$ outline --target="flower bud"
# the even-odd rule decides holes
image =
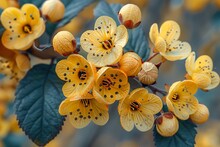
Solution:
[[[209,116],[209,112],[208,108],[204,105],[203,104],[199,104],[197,110],[194,114],[190,115],[190,119],[195,123],[198,124],[203,124],[204,123],[208,120]]]
[[[141,83],[142,82],[144,84],[149,85],[154,84],[158,77],[158,68],[152,63],[148,62],[144,62],[142,65],[142,69],[141,70],[138,74],[138,77]]]
[[[167,112],[163,114],[156,119],[156,126],[157,132],[161,135],[165,137],[169,137],[172,136],[177,133],[177,132],[179,128],[179,123],[176,117],[170,112]]]
[[[30,60],[26,55],[20,54],[16,54],[15,59],[17,66],[21,71],[28,71],[26,70],[30,69],[31,64],[30,66]]]
[[[62,31],[58,32],[54,37],[53,40],[53,44],[54,50],[60,54],[60,55],[67,56],[75,52],[76,48],[76,42],[75,38],[70,32],[66,31]]]
[[[122,24],[127,28],[130,29],[135,28],[139,26],[141,22],[141,12],[139,8],[139,7],[133,4],[127,4],[123,6],[120,10],[118,16],[121,23]]]
[[[59,0],[48,0],[44,2],[41,9],[43,15],[51,22],[56,22],[62,19],[64,15],[65,11],[65,7],[63,3]]]
[[[141,69],[142,61],[138,54],[137,54],[133,52],[128,52],[124,54],[119,62],[120,69],[124,71],[127,75],[128,76],[136,76],[139,72]]]

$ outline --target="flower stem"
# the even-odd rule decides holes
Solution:
[[[145,87],[146,89],[146,87],[150,89],[152,92],[156,94],[156,93],[160,93],[161,95],[166,96],[167,94],[167,92],[156,87],[152,85],[144,85]]]
[[[159,53],[160,52],[156,53],[151,56],[147,59],[147,63],[148,62],[153,59],[153,58],[159,54]]]

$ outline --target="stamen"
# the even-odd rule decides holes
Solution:
[[[85,70],[81,70],[78,72],[78,76],[80,80],[85,80],[87,76],[87,74]]]
[[[106,40],[102,42],[101,42],[103,49],[108,50],[112,48],[113,44],[111,39],[107,40]]]
[[[138,102],[134,101],[135,102],[130,103],[130,107],[131,111],[136,111],[140,108],[140,104]]]
[[[28,33],[31,34],[32,32],[31,26],[30,25],[26,25],[22,27],[24,28],[23,29],[24,33]]]
[[[86,107],[88,107],[90,104],[90,100],[88,99],[82,99],[80,102]]]
[[[172,96],[172,100],[176,101],[177,99],[178,101],[179,97],[178,93],[176,93]]]
[[[109,79],[105,79],[102,81],[102,85],[107,88],[109,88],[112,84],[111,80]]]

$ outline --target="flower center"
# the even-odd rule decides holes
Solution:
[[[172,100],[176,101],[180,98],[179,97],[178,93],[174,93],[173,97],[172,95]]]
[[[85,70],[81,70],[78,72],[78,76],[80,80],[85,80],[87,76],[86,73],[86,71]]]
[[[85,106],[83,107],[88,107],[90,104],[90,100],[88,99],[81,99],[80,102]]]
[[[112,48],[113,44],[112,45],[112,40],[110,39],[108,40],[104,40],[106,41],[101,42],[103,49],[108,50]]]
[[[102,85],[107,88],[111,86],[112,84],[111,80],[109,79],[105,79],[102,81]]]
[[[33,33],[32,32],[31,26],[28,24],[24,26],[23,27],[23,32],[29,34]]]
[[[138,102],[134,101],[135,102],[130,103],[130,107],[131,111],[136,111],[140,108],[140,104]]]

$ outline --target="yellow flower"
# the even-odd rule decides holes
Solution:
[[[68,115],[70,121],[73,126],[77,128],[82,128],[86,126],[92,121],[96,124],[98,125],[102,125],[106,124],[109,118],[108,110],[108,106],[104,104],[98,102],[92,95],[88,93],[88,94],[80,99],[72,98],[68,98],[63,101],[60,105],[59,109],[59,113],[62,115]]]
[[[45,30],[45,26],[44,21],[41,17],[40,19],[40,13],[37,7],[31,4],[24,4],[20,11],[18,8],[10,7],[6,9],[2,12],[1,17],[2,24],[5,28],[7,30],[3,33],[2,38],[2,42],[5,47],[9,49],[22,50],[26,50],[31,47],[32,44],[35,39],[39,37],[43,34]]]
[[[159,52],[162,56],[168,60],[173,61],[185,59],[190,53],[191,51],[191,47],[189,44],[189,43],[178,40],[180,35],[180,28],[178,24],[174,21],[171,20],[164,22],[160,28],[160,33],[158,30],[158,25],[155,23],[151,26],[149,34],[150,39],[154,46],[154,50],[155,52]]]
[[[211,70],[213,70],[213,64],[212,60],[209,56],[205,55],[200,56],[196,61],[195,58],[195,52],[192,52],[187,59],[185,63],[186,70],[188,74],[187,78],[190,79],[191,79],[197,84],[199,88],[206,90],[209,90],[214,88],[218,86],[219,84],[219,74]]]
[[[95,66],[100,67],[114,64],[118,62],[122,56],[123,50],[123,48],[126,44],[128,40],[128,34],[127,30],[124,25],[121,25],[117,27],[115,21],[111,18],[107,16],[101,16],[96,20],[94,28],[96,30],[89,30],[83,33],[80,39],[81,45],[84,50],[88,53],[87,57],[88,61],[92,62]]]
[[[24,76],[26,71],[30,68],[30,60],[27,56],[16,51],[10,50],[4,47],[0,41],[0,73],[4,74],[16,80],[20,80]]]
[[[94,66],[83,57],[82,56],[77,54],[72,54],[74,55],[70,55],[67,59],[62,60],[58,62],[56,68],[56,72],[59,78],[65,81],[66,81],[62,89],[64,96],[69,97],[80,96],[85,94],[89,92],[92,88],[94,81],[96,70]]]
[[[152,128],[154,121],[154,117],[153,115],[159,112],[162,108],[162,102],[160,98],[156,95],[149,93],[148,94],[148,90],[144,88],[137,88],[131,92],[129,96],[120,101],[119,104],[118,109],[120,117],[120,121],[123,128],[127,131],[131,131],[134,127],[134,124],[138,130],[143,131],[147,131]]]
[[[184,81],[180,81],[173,83],[169,90],[168,94],[166,97],[166,102],[169,110],[173,112],[179,119],[184,120],[188,119],[191,114],[195,113],[198,107],[198,101],[196,97],[193,95],[197,92],[198,86],[197,88],[197,84],[190,80],[186,80]]]
[[[121,70],[120,69],[116,69],[109,67],[104,67],[100,69],[97,74],[98,74],[93,88],[93,94],[96,99],[102,103],[111,104],[115,102],[115,100],[119,100],[127,96],[129,92],[130,88],[130,84],[128,83],[128,79],[126,74]]]

